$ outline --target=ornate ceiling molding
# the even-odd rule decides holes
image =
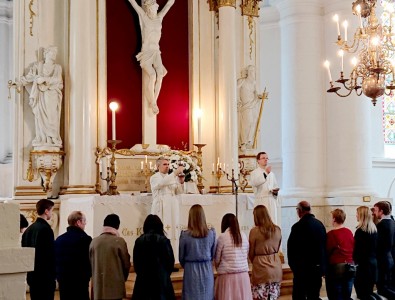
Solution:
[[[8,23],[8,21],[12,21],[13,17],[13,2],[11,1],[6,1],[0,0],[0,17],[1,23]]]

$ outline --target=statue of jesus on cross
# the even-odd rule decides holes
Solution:
[[[157,103],[158,96],[161,88],[163,78],[167,72],[162,62],[159,42],[161,37],[162,23],[163,18],[175,2],[175,0],[168,0],[166,4],[160,12],[157,11],[159,7],[155,0],[142,0],[142,8],[137,4],[136,0],[129,0],[132,6],[137,12],[141,29],[142,41],[142,47],[140,53],[136,56],[139,63],[148,80],[143,80],[143,98],[147,99],[154,115],[159,114],[159,109]]]

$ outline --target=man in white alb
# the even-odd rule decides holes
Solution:
[[[177,227],[179,223],[179,212],[178,201],[175,196],[183,193],[184,173],[184,167],[180,166],[170,174],[168,174],[169,170],[169,160],[163,157],[159,157],[156,163],[158,170],[150,179],[150,183],[153,197],[153,201],[151,209],[151,214],[158,215],[162,221],[170,239],[177,238]]]
[[[269,212],[273,222],[277,225],[281,226],[281,221],[279,218],[279,211],[281,208],[278,198],[278,194],[279,188],[277,184],[276,178],[273,172],[271,172],[271,166],[268,166],[268,155],[264,152],[258,152],[257,157],[258,168],[251,172],[250,183],[253,188],[254,194],[255,196],[254,207],[258,205],[265,205]]]

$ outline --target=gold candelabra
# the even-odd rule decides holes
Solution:
[[[388,95],[395,89],[394,72],[394,63],[392,56],[395,50],[394,35],[392,23],[393,12],[389,12],[389,24],[380,24],[375,12],[377,0],[358,0],[353,3],[352,9],[354,13],[359,19],[359,26],[356,31],[352,43],[348,43],[347,38],[347,30],[348,24],[347,20],[343,22],[344,30],[344,37],[340,34],[339,19],[338,15],[334,15],[333,19],[336,23],[338,36],[337,43],[340,49],[339,53],[342,68],[340,74],[340,78],[334,82],[341,84],[345,89],[345,93],[340,93],[341,87],[334,85],[331,74],[328,60],[324,62],[327,69],[330,83],[330,88],[326,91],[329,93],[334,93],[341,97],[348,97],[354,90],[358,96],[363,94],[370,98],[375,107],[377,99],[385,93]],[[343,69],[343,57],[345,53],[356,53],[361,45],[361,50],[357,53],[358,59],[355,56],[352,60],[353,67],[349,79],[345,77]],[[386,76],[392,75],[390,84],[386,84]]]
[[[149,179],[153,174],[153,170],[151,162],[149,162],[148,163],[147,158],[143,164],[143,161],[141,162],[142,164],[141,174],[144,175],[145,179],[145,190],[141,192],[148,192]]]
[[[96,156],[97,157],[96,162],[98,170],[98,175],[96,187],[96,191],[102,195],[119,195],[115,181],[116,181],[117,169],[116,159],[115,154],[117,150],[115,146],[123,141],[120,140],[108,140],[108,143],[112,145],[111,147],[107,147],[103,149],[97,147]],[[102,157],[107,157],[106,175],[107,176],[103,177],[102,167],[101,169],[102,163]],[[105,192],[101,192],[100,179],[107,181],[107,187]]]
[[[220,192],[220,188],[221,188],[220,184],[222,176],[224,176],[225,173],[224,172],[218,165],[215,171],[213,169],[212,174],[215,177],[216,181],[216,185],[217,189],[216,193],[219,194]]]

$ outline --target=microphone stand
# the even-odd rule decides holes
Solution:
[[[232,194],[236,195],[235,196],[235,202],[236,216],[238,219],[238,188],[237,181],[239,181],[239,178],[235,178],[234,173],[234,169],[231,170],[231,176],[225,171],[220,169],[226,176],[227,180],[232,182]]]

